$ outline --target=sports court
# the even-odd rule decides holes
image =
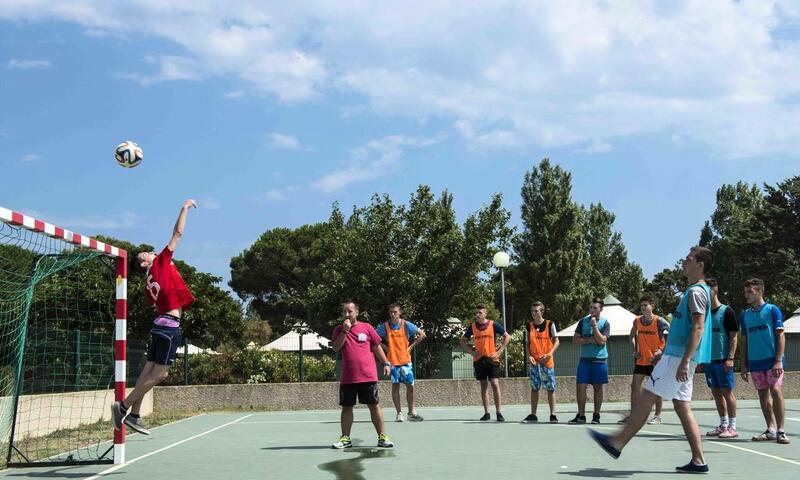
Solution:
[[[480,407],[435,408],[419,409],[426,416],[422,423],[387,423],[387,428],[397,446],[392,449],[375,448],[376,439],[366,409],[358,409],[352,435],[355,445],[351,450],[333,450],[330,445],[339,435],[339,410],[291,412],[232,412],[203,414],[154,429],[152,437],[128,436],[128,464],[118,465],[11,469],[3,472],[0,476],[13,479],[68,478],[159,479],[168,478],[219,479],[322,479],[353,480],[375,478],[443,478],[484,479],[502,475],[511,478],[657,478],[662,474],[672,474],[675,466],[686,463],[690,457],[677,417],[671,410],[664,410],[664,425],[646,426],[618,460],[612,460],[589,439],[585,426],[516,423],[528,413],[528,408],[520,405],[504,408],[507,423],[479,422]],[[800,429],[800,400],[787,400],[787,429],[793,444],[755,443],[748,439],[763,430],[763,420],[756,401],[740,401],[738,414],[740,438],[732,441],[703,440],[712,475],[734,479],[757,478],[796,478],[800,471],[800,439],[792,434]],[[711,402],[695,402],[695,411],[703,432],[716,426],[716,413]],[[598,428],[614,431],[623,404],[609,404]],[[561,405],[559,419],[563,422],[570,418],[575,406]],[[393,409],[383,409],[388,419]]]

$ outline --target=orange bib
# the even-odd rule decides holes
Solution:
[[[474,349],[479,353],[479,358],[486,357],[496,352],[496,347],[494,335],[494,322],[490,320],[486,329],[482,330],[479,329],[476,323],[473,323],[472,330],[474,341]],[[473,361],[477,361],[475,358]]]
[[[635,321],[637,342],[639,357],[636,361],[636,365],[647,366],[652,365],[655,350],[663,350],[665,346],[665,341],[660,335],[658,324],[659,317],[654,315],[650,325],[643,325],[641,316],[636,317]]]
[[[408,351],[409,344],[405,328],[405,321],[401,320],[399,329],[395,330],[391,329],[390,322],[385,322],[385,329],[387,338],[388,350],[388,361],[394,366],[398,366],[405,365],[411,362],[411,357]]]
[[[543,356],[549,353],[553,346],[553,341],[550,335],[550,323],[549,319],[544,321],[545,326],[544,331],[540,332],[534,327],[534,322],[530,322],[529,329],[529,347],[530,355],[536,360],[537,364]],[[548,360],[545,365],[548,368],[554,368],[554,360],[552,356]]]

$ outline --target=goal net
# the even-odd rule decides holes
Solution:
[[[113,463],[115,450],[114,431],[109,420],[109,405],[115,400],[116,378],[115,349],[117,332],[118,282],[124,287],[124,251],[0,208],[0,436],[9,466],[54,464]],[[117,280],[117,269],[121,262],[123,276]],[[117,444],[125,440],[118,431]]]

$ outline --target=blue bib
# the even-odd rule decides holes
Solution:
[[[710,288],[705,283],[689,285],[684,292],[677,308],[674,312],[664,354],[676,357],[683,357],[691,334],[692,320],[688,305],[689,291],[696,287],[702,287],[708,299],[706,309],[703,334],[696,350],[692,355],[691,360],[696,363],[709,363],[711,356],[712,331],[710,307]]]
[[[580,357],[588,359],[606,359],[608,356],[607,343],[602,345],[592,344],[587,344],[581,345],[581,350]],[[580,321],[581,328],[580,335],[585,338],[594,337],[593,329],[590,323],[590,316],[586,316]],[[607,322],[606,318],[600,317],[598,320],[598,328],[601,332]]]
[[[761,360],[771,359],[773,363],[776,355],[775,333],[772,320],[772,309],[777,307],[766,302],[757,312],[750,308],[746,309],[743,315],[742,324],[743,328],[746,328],[747,338],[748,364],[752,364]]]
[[[727,358],[729,350],[729,339],[724,326],[724,319],[728,306],[723,304],[715,313],[712,313],[712,329],[711,360],[722,360]]]

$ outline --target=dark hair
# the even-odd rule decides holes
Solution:
[[[640,298],[640,303],[644,303],[645,302],[651,304],[649,305],[654,305],[654,300],[652,296],[648,295],[645,295]]]
[[[706,283],[710,288],[713,288],[718,287],[718,283],[716,279],[717,278],[710,277],[705,279]]]
[[[483,304],[477,304],[475,308],[477,310],[485,310],[487,309],[485,305]]]
[[[755,287],[759,288],[762,293],[764,292],[764,286],[765,288],[764,282],[762,279],[756,278],[752,278],[750,279],[749,279],[744,282],[744,286],[745,288],[750,287]]]
[[[533,310],[537,306],[542,308],[542,311],[546,310],[545,309],[543,302],[539,301],[535,301],[531,306],[531,310]]]
[[[402,308],[400,304],[398,303],[393,303],[388,306],[388,310],[390,311],[394,309],[395,308],[397,308],[402,311]]]
[[[358,303],[355,300],[351,299],[347,299],[342,302],[342,306],[349,304],[353,304],[356,308],[357,311],[360,311],[360,307]]]
[[[591,304],[599,304],[601,308],[601,310],[604,306],[604,302],[601,298],[597,297],[593,297],[591,301]]]
[[[708,272],[712,269],[713,265],[713,253],[709,248],[699,246],[695,246],[690,249],[690,251],[694,256],[696,261],[704,263],[704,273]]]

